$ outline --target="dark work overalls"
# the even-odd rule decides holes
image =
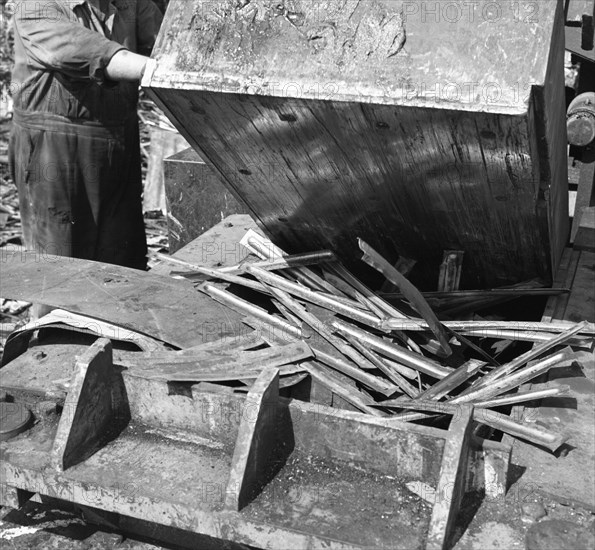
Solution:
[[[133,83],[113,83],[105,79],[103,70],[115,53],[125,48],[135,51],[151,48],[161,20],[160,13],[149,0],[113,0],[107,13],[100,12],[92,2],[56,1],[47,3],[21,1],[21,11],[15,12],[15,65],[12,88],[14,100],[13,127],[10,140],[9,157],[11,172],[18,189],[25,245],[44,254],[53,254],[89,259],[142,269],[146,268],[146,242],[142,212],[142,186],[137,113],[138,85]]]

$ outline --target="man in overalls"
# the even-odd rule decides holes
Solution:
[[[14,102],[13,126],[9,148],[10,171],[18,189],[25,246],[42,254],[52,254],[100,261],[146,270],[146,241],[141,203],[142,187],[137,113],[138,85],[161,23],[161,13],[151,0],[18,0],[14,2],[15,63],[11,88]]]

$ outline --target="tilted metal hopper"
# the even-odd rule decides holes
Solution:
[[[568,236],[566,140],[563,70],[563,2],[515,3],[500,0],[452,3],[387,0],[217,0],[172,0],[143,83],[173,122],[278,245],[290,253],[330,248],[349,264],[358,259],[356,237],[361,237],[393,262],[403,255],[416,260],[434,282],[444,250],[464,250],[463,286],[496,286],[540,277],[550,280]]]

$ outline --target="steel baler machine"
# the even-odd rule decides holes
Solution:
[[[358,269],[358,238],[367,241],[393,264],[404,258],[416,259],[421,281],[435,280],[445,250],[465,251],[462,283],[467,289],[506,285],[539,277],[550,281],[568,236],[563,69],[563,19],[561,2],[520,4],[501,1],[440,4],[395,1],[323,0],[172,0],[142,84],[227,189],[251,214],[261,232],[290,254],[329,249],[349,268]],[[88,298],[76,301],[76,287],[64,290],[54,304],[98,319],[83,331],[104,337],[93,343],[87,333],[66,342],[25,330],[8,341],[2,369],[2,414],[11,421],[1,443],[2,503],[17,507],[29,498],[51,497],[120,517],[121,525],[142,522],[183,533],[190,547],[210,542],[273,548],[443,548],[449,545],[464,497],[470,490],[501,496],[506,488],[509,447],[477,437],[472,406],[461,406],[448,425],[427,426],[320,404],[310,395],[295,398],[278,367],[244,373],[244,393],[196,379],[171,376],[172,368],[197,359],[217,370],[222,341],[230,358],[262,353],[262,336],[238,332],[244,317],[201,294],[149,273],[139,279],[121,268],[69,260],[65,270],[75,270]],[[43,292],[29,292],[29,299],[49,302],[58,292],[59,273],[53,287],[48,274]],[[55,312],[43,331],[74,324],[72,315]],[[223,325],[219,342],[205,342],[201,330],[208,323]],[[43,273],[44,263],[26,262],[22,285]],[[290,347],[295,363],[309,358],[299,342]]]

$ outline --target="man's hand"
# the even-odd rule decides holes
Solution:
[[[125,81],[132,82],[140,80],[146,64],[149,58],[132,52],[128,50],[121,50],[114,54],[107,66],[105,68],[106,77],[110,80],[115,81]]]

